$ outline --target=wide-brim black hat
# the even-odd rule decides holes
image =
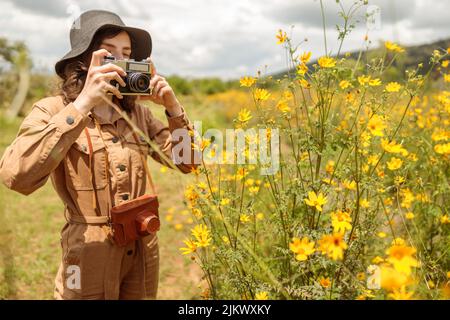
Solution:
[[[152,42],[150,34],[146,31],[142,29],[126,26],[118,15],[109,11],[99,10],[91,10],[83,13],[72,24],[70,32],[70,36],[71,50],[60,60],[55,65],[55,72],[61,77],[63,77],[64,67],[67,61],[84,53],[89,47],[97,31],[109,27],[118,27],[124,30],[130,35],[132,43],[132,54],[135,60],[142,60],[147,58],[150,56],[152,49]]]

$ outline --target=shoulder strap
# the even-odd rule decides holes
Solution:
[[[141,160],[143,163],[144,169],[146,173],[148,179],[148,183],[153,194],[156,195],[156,191],[148,166],[146,158],[144,155],[144,153],[140,145],[139,140],[135,132],[131,126],[130,126],[134,138],[139,149],[139,153],[141,158]]]
[[[88,146],[89,150],[89,170],[90,180],[93,187],[92,200],[92,204],[95,211],[97,215],[101,215],[101,214],[98,209],[97,204],[98,199],[97,198],[97,193],[94,179],[94,175],[92,169],[93,151],[93,147],[89,132],[88,131],[87,127],[84,128],[84,129],[87,139]]]

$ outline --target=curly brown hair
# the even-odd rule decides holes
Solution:
[[[72,102],[76,99],[84,86],[93,51],[98,50],[103,40],[112,38],[124,30],[119,27],[107,27],[97,31],[88,49],[82,54],[69,60],[65,64],[61,82],[58,89],[59,89],[58,94],[62,95],[65,104]],[[112,101],[128,113],[130,113],[135,104],[136,96],[124,96],[123,99],[118,99],[114,96]],[[133,58],[133,38],[130,36],[132,47],[130,58]]]

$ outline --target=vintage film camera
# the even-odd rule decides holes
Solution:
[[[146,60],[139,61],[135,61],[132,59],[128,59],[118,60],[113,56],[104,57],[103,64],[112,63],[122,68],[127,74],[127,75],[123,78],[127,86],[123,87],[115,80],[110,81],[112,85],[119,89],[122,95],[151,95],[152,91],[150,87],[150,82],[152,70],[152,64]]]

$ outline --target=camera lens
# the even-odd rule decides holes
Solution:
[[[128,74],[129,81],[128,81],[131,91],[136,92],[145,92],[148,90],[150,83],[150,79],[148,75],[146,74],[134,72]]]

